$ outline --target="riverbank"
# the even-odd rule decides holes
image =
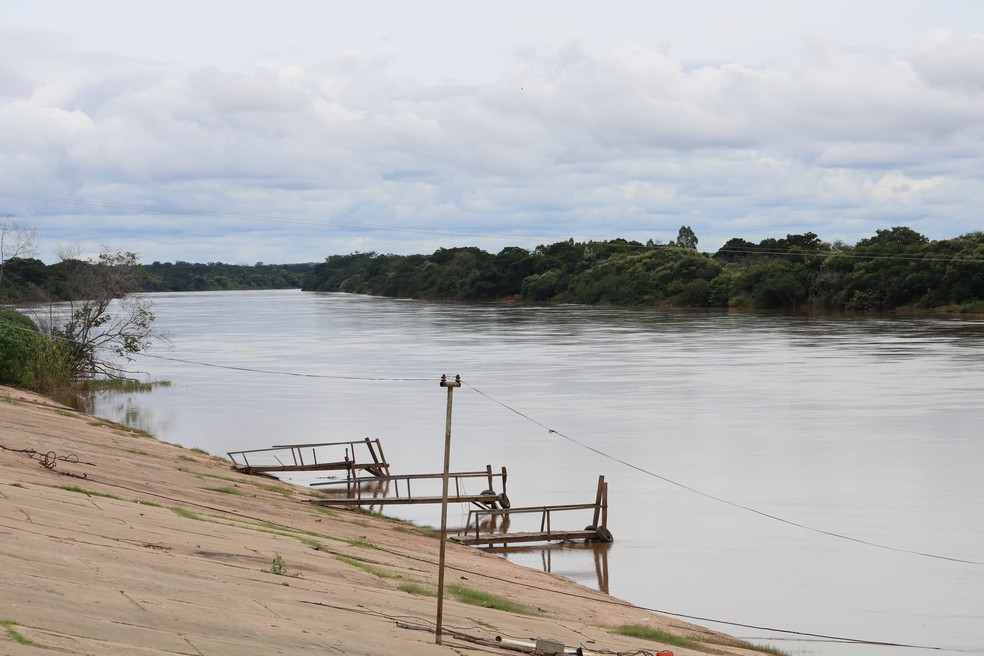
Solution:
[[[475,549],[448,544],[446,577],[462,597],[474,592],[480,606],[446,598],[443,645],[436,645],[433,631],[437,600],[426,594],[436,589],[438,544],[433,531],[358,511],[326,509],[305,503],[309,493],[283,482],[237,474],[224,459],[156,440],[149,435],[73,411],[41,397],[0,386],[0,556],[5,564],[0,574],[0,652],[14,656],[57,652],[69,654],[187,654],[195,656],[293,654],[312,649],[341,654],[507,653],[471,640],[548,638],[590,651],[672,650],[677,656],[707,652],[741,655],[756,653],[728,636],[645,611],[562,578],[523,568]],[[618,635],[615,626],[642,625],[699,643],[696,649]],[[519,605],[510,611],[494,608],[508,601]]]

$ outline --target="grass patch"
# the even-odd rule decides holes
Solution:
[[[541,614],[525,605],[508,599],[456,584],[452,584],[445,587],[448,597],[466,604],[529,616],[535,616]],[[437,597],[436,588],[430,585],[412,581],[408,581],[397,586],[399,590],[413,594],[424,596]]]
[[[739,640],[735,646],[745,649],[752,650],[763,653],[769,654],[773,656],[789,656],[791,655],[787,652],[775,647],[761,645],[757,645],[741,640]],[[729,644],[728,646],[733,646]]]
[[[435,529],[427,527],[411,526],[397,526],[392,528],[393,531],[407,534],[439,539],[441,534],[439,529]]]
[[[193,462],[198,462],[197,459],[191,457],[183,454],[180,454],[176,457],[180,460],[188,461]],[[179,467],[178,470],[183,471],[190,473],[194,473]]]
[[[20,644],[28,646],[37,646],[37,644],[25,637],[13,628],[20,625],[17,622],[9,620],[0,620],[0,625],[11,639]]]
[[[319,512],[320,512],[331,518],[337,518],[339,513],[335,510],[324,506],[317,505],[312,506]]]
[[[293,491],[277,485],[247,480],[246,483],[262,490],[282,495],[286,497],[290,497],[294,496]],[[241,479],[237,479],[215,476],[215,477],[230,481],[241,482]]]
[[[147,382],[134,379],[122,378],[108,378],[104,379],[95,379],[89,382],[90,389],[95,392],[108,391],[126,393],[151,392],[155,387],[171,387],[171,382],[166,380],[148,381]]]
[[[13,487],[23,488],[26,487],[22,484],[18,482],[16,482],[8,484]]]
[[[262,570],[263,572],[281,576],[291,577],[295,578],[300,577],[299,573],[290,573],[282,557],[279,553],[276,553],[270,569]]]
[[[317,551],[325,552],[329,551],[327,547],[319,541],[310,538],[296,537],[301,543],[306,545]]]
[[[366,572],[381,579],[392,579],[403,578],[399,575],[390,573],[384,570],[372,566],[368,564],[346,556],[336,555],[335,558],[340,561],[346,564]]]
[[[125,449],[125,451],[133,454],[145,456],[152,456],[152,454],[148,452],[137,449]]]
[[[537,615],[538,613],[526,605],[495,595],[456,584],[449,584],[446,589],[450,596],[460,602],[472,605],[495,609],[522,615]]]
[[[52,485],[51,487],[62,490],[84,494],[88,496],[107,498],[117,500],[123,500],[119,497],[110,493],[98,492],[93,490],[89,490],[78,486],[72,486]]]
[[[627,624],[616,627],[613,632],[619,635],[637,638],[674,646],[701,651],[707,653],[715,653],[715,650],[709,648],[704,645],[693,640],[674,635],[662,630],[648,626],[639,624]]]
[[[158,508],[164,508],[161,504],[154,502],[136,499],[132,501],[139,505],[140,505]]]
[[[91,426],[110,428],[123,435],[130,436],[136,435],[136,436],[156,439],[153,435],[143,430],[105,419],[93,418],[93,420],[88,422]],[[75,416],[74,414],[68,416]]]
[[[203,517],[196,513],[180,507],[174,506],[169,508],[176,514],[184,518],[189,519],[200,521],[206,521]]]
[[[343,543],[344,542],[352,546],[360,547],[368,549],[376,549],[375,545],[365,540],[357,539],[343,539]]]
[[[245,496],[245,494],[240,490],[234,487],[227,487],[217,487],[205,488],[206,490],[225,494],[241,496]]]
[[[193,452],[208,456],[212,455],[206,450],[202,448],[196,447],[191,449]]]
[[[421,596],[436,597],[437,595],[436,589],[426,585],[413,582],[407,582],[399,584],[398,589],[407,593]]]

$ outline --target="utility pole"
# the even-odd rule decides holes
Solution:
[[[443,479],[440,545],[436,627],[436,644],[442,644],[443,607],[444,591],[446,542],[447,536],[447,511],[449,480],[452,408],[453,390],[461,386],[461,380],[460,375],[456,375],[454,380],[448,380],[446,375],[441,376],[440,386],[447,388],[447,403]]]

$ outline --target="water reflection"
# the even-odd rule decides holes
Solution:
[[[571,579],[586,585],[591,585],[602,592],[609,594],[609,575],[608,556],[613,543],[587,542],[576,542],[572,541],[543,545],[532,545],[505,547],[479,547],[484,551],[506,557],[526,556],[521,562],[530,567],[530,556],[539,556],[540,566],[542,571]],[[589,556],[594,567],[593,571],[583,569],[585,555]],[[554,560],[559,561],[558,566],[554,566]],[[575,558],[565,558],[572,555]]]

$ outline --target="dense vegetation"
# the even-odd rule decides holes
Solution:
[[[298,288],[314,264],[272,264],[238,265],[219,263],[197,264],[180,261],[174,263],[156,263],[137,266],[140,273],[138,291],[188,291]],[[92,262],[70,258],[50,265],[33,258],[11,258],[4,263],[0,280],[0,301],[23,303],[71,300],[76,297],[73,282],[82,272],[90,270],[97,265]]]
[[[264,265],[191,264],[186,262],[140,265],[134,252],[104,253],[97,258],[82,260],[69,256],[50,266],[25,254],[33,251],[34,232],[9,220],[0,221],[0,301],[29,307],[26,315],[8,307],[0,307],[0,383],[38,390],[67,400],[85,395],[90,389],[128,377],[121,364],[162,336],[155,331],[150,298],[139,292],[297,288],[304,274],[312,268],[312,264]]]
[[[143,265],[146,276],[143,286],[144,291],[187,291],[300,288],[305,275],[313,268],[314,264],[273,264],[237,265],[218,262],[199,264],[180,261],[174,263],[155,262],[149,265]]]
[[[524,301],[632,305],[661,304],[700,307],[796,308],[802,306],[856,310],[892,310],[903,307],[920,308],[959,307],[978,311],[984,309],[984,231],[935,242],[905,226],[882,230],[854,245],[824,243],[813,233],[766,239],[758,243],[733,238],[714,254],[698,252],[696,235],[685,225],[677,241],[666,245],[621,240],[577,242],[569,240],[527,250],[511,246],[494,255],[474,247],[442,248],[429,255],[388,255],[371,252],[331,256],[308,273],[302,289],[316,291],[337,291],[398,297],[477,301],[511,298]]]

